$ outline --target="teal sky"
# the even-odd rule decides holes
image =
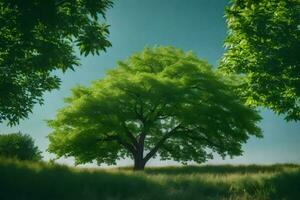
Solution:
[[[212,65],[216,66],[224,51],[223,42],[226,35],[226,28],[224,16],[224,10],[227,0],[117,0],[114,7],[107,14],[107,22],[111,25],[110,30],[110,40],[113,46],[99,56],[95,56],[81,57],[81,66],[77,68],[75,72],[71,71],[64,74],[58,73],[62,80],[62,84],[60,89],[44,95],[45,99],[45,104],[41,106],[36,105],[32,113],[27,120],[23,120],[19,125],[11,128],[0,124],[1,133],[7,133],[19,131],[30,134],[35,140],[40,149],[44,152],[44,159],[47,160],[54,156],[45,152],[48,144],[47,136],[51,130],[46,124],[45,120],[54,118],[57,110],[64,106],[63,98],[69,96],[71,88],[79,84],[89,85],[92,80],[98,79],[104,77],[107,69],[113,68],[118,60],[123,60],[135,52],[141,51],[145,46],[164,45],[170,45],[181,48],[185,50],[192,50],[201,58],[208,60]],[[264,133],[264,139],[251,138],[244,146],[244,155],[233,159],[227,158],[224,161],[217,156],[214,160],[209,161],[210,164],[222,164],[226,163],[243,164],[255,163],[259,164],[282,163],[300,163],[300,122],[297,123],[284,121],[282,116],[277,116],[273,112],[266,109],[262,109],[261,114],[263,118],[260,125]],[[174,162],[162,162],[155,160],[150,160],[149,165],[158,165],[177,164]],[[118,163],[124,165],[132,164],[131,160],[123,160]],[[73,163],[71,159],[61,159],[60,162],[71,164]]]

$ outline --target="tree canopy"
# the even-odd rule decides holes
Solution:
[[[201,163],[212,157],[212,151],[224,156],[228,155],[233,156],[242,154],[241,145],[252,135],[260,137],[262,133],[256,124],[261,118],[255,110],[244,105],[233,91],[233,85],[227,83],[224,77],[216,73],[208,63],[200,59],[191,52],[186,53],[181,50],[170,47],[156,47],[154,48],[147,48],[143,51],[133,55],[127,60],[123,62],[119,62],[116,68],[111,70],[105,78],[94,82],[90,87],[79,86],[73,89],[72,96],[65,99],[67,105],[58,112],[55,119],[49,121],[49,125],[53,128],[53,132],[49,135],[50,144],[48,150],[58,156],[74,156],[77,164],[97,161],[98,163],[115,164],[118,159],[128,157],[134,159],[135,169],[143,169],[147,161],[158,154],[162,160],[171,159],[184,163],[191,161]]]
[[[41,152],[39,151],[37,146],[35,146],[34,141],[30,136],[30,135],[18,133],[13,133],[9,134],[0,134],[0,156],[2,157],[9,158],[13,158],[21,160],[25,160],[38,161],[42,159]]]
[[[246,97],[248,104],[256,106],[265,106],[270,108],[279,114],[285,114],[287,120],[300,120],[300,21],[300,0],[231,0],[231,6],[227,8],[226,15],[229,34],[225,43],[227,50],[221,63],[221,69],[230,73],[236,73],[245,75],[245,79],[244,88],[240,90],[242,96]]]
[[[87,55],[91,53],[99,54],[100,51],[104,51],[111,45],[107,38],[109,33],[107,24],[99,22],[105,17],[105,13],[112,5],[112,0],[99,0],[95,1],[91,0],[34,0],[29,1],[19,0],[0,0],[0,109],[0,123],[7,119],[9,125],[14,125],[18,123],[20,119],[26,118],[31,111],[35,103],[42,103],[43,99],[42,96],[44,91],[50,91],[59,87],[60,79],[51,72],[61,69],[64,73],[67,69],[74,69],[74,66],[79,65],[78,59],[75,54],[74,47],[77,46],[82,54]]]

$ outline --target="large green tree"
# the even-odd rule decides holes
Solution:
[[[217,74],[207,62],[200,59],[191,52],[187,53],[171,47],[157,47],[152,49],[147,48],[142,52],[134,55],[124,62],[119,62],[117,67],[109,72],[106,78],[96,81],[89,87],[80,86],[73,89],[72,97],[66,98],[66,107],[60,110],[55,119],[49,121],[49,125],[53,128],[53,132],[49,135],[50,142],[49,151],[60,156],[74,156],[77,163],[85,163],[95,161],[100,163],[114,164],[120,158],[129,157],[134,159],[134,169],[143,169],[147,161],[158,154],[162,160],[171,159],[184,163],[188,161],[194,161],[200,163],[212,157],[212,152],[216,152],[223,156],[228,155],[233,156],[242,154],[241,145],[252,135],[260,137],[262,132],[255,124],[261,119],[257,112],[243,104],[233,91],[233,86],[227,83],[224,78]]]
[[[276,113],[285,115],[287,120],[300,120],[300,0],[232,0],[230,7],[227,8],[226,15],[229,33],[225,43],[227,50],[221,63],[221,69],[230,73],[237,73],[245,76],[245,81],[242,89],[239,90],[241,95],[246,98],[248,104],[256,106],[265,106],[273,109]]]
[[[35,103],[42,103],[42,99],[43,92],[52,90],[58,88],[61,80],[51,72],[58,70],[66,71],[68,69],[72,69],[79,63],[74,51],[76,45],[79,49],[81,54],[87,55],[90,53],[98,53],[111,45],[107,39],[108,35],[108,25],[101,22],[107,9],[112,6],[112,0],[0,0],[0,123],[7,119],[9,125],[15,125],[21,118],[26,118],[31,111]]]

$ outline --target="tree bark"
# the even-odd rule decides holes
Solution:
[[[134,157],[134,169],[135,171],[140,170],[144,170],[144,169],[146,162],[144,158],[144,145],[145,135],[146,135],[145,133],[141,133],[140,137],[139,137],[137,149],[136,154]]]
[[[134,169],[133,167],[134,171],[139,171],[144,170],[146,162],[145,163],[144,159],[139,157],[140,158],[135,158],[134,161]]]
[[[134,155],[134,170],[136,171],[140,170],[144,170],[145,166],[145,165],[148,161],[151,158],[156,154],[158,150],[168,138],[172,136],[181,126],[181,124],[176,125],[171,131],[165,134],[150,152],[144,157],[144,141],[146,136],[145,132],[142,132],[140,135],[138,142],[137,148]]]

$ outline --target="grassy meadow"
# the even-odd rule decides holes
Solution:
[[[264,166],[257,165],[239,166],[228,165],[206,166],[164,167],[148,168],[143,172],[134,172],[127,168],[99,169],[85,169],[45,163],[22,162],[11,160],[6,160],[0,159],[0,200],[7,200],[101,200],[166,200],[170,199],[175,200],[195,200],[201,199],[222,200],[270,199],[274,200],[279,199],[285,200],[294,199],[300,199],[300,165],[283,164]]]

